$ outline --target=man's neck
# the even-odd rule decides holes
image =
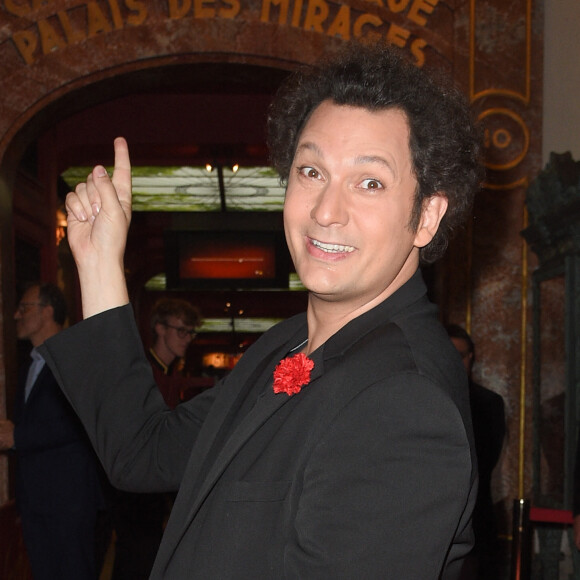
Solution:
[[[56,323],[54,323],[42,328],[36,333],[32,336],[29,339],[33,347],[35,348],[41,345],[47,340],[58,333],[62,330],[62,326]]]
[[[383,302],[411,278],[407,278],[402,281],[398,280],[385,291],[366,301],[329,301],[310,292],[307,311],[308,331],[308,345],[305,354],[310,354],[351,321]]]
[[[158,344],[151,346],[151,351],[154,357],[161,363],[168,368],[172,364],[176,357],[171,353],[167,352],[166,349],[160,348]]]

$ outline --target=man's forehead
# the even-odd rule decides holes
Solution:
[[[184,322],[183,318],[179,316],[174,315],[170,315],[168,318],[168,322],[176,326],[190,327],[192,326]]]
[[[467,341],[467,340],[461,337],[451,337],[451,340],[458,349],[463,350],[469,350],[469,345]]]
[[[36,286],[29,288],[24,292],[21,301],[25,301],[33,299],[37,299],[39,295],[39,288]]]
[[[378,107],[370,107],[362,105],[348,104],[344,104],[338,103],[331,99],[326,99],[313,108],[303,124],[303,127],[307,126],[311,119],[316,116],[326,115],[334,109],[349,111],[357,111],[372,114],[390,113],[392,117],[399,117],[403,119],[406,126],[410,128],[409,119],[407,113],[401,106],[393,105]]]
[[[410,130],[407,116],[403,110],[398,107],[388,107],[373,109],[364,106],[342,105],[327,99],[317,106],[305,124],[298,138],[294,155],[295,161],[303,155],[324,158],[330,153],[338,152],[342,155],[347,155],[353,166],[357,166],[378,164],[389,170],[396,176],[401,164],[409,163],[412,169],[413,163],[409,140]]]
[[[410,126],[407,114],[404,110],[399,107],[384,107],[375,109],[362,106],[338,104],[331,100],[326,100],[313,109],[304,124],[297,138],[297,150],[303,142],[308,140],[305,136],[315,125],[331,123],[331,127],[340,133],[344,133],[345,128],[339,124],[335,124],[337,115],[344,120],[348,121],[349,116],[355,119],[372,119],[372,123],[383,130],[402,129],[409,140],[410,136]],[[360,126],[355,122],[354,130]],[[308,144],[311,148],[314,145]]]

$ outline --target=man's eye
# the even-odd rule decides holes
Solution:
[[[311,167],[306,166],[301,168],[300,167],[299,172],[303,175],[310,178],[315,179],[319,178],[320,176],[319,172],[315,169]]]
[[[380,181],[379,181],[375,179],[367,179],[362,182],[363,189],[364,188],[369,190],[373,190],[380,189],[383,187]]]

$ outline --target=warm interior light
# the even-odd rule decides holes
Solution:
[[[66,213],[63,209],[59,208],[56,213],[56,245],[58,246],[63,239],[64,239],[66,235],[67,221]]]
[[[239,163],[238,165],[237,163],[232,166],[232,172],[236,174],[239,169]]]
[[[203,355],[203,363],[202,363],[204,367],[213,367],[217,369],[231,368],[233,366],[233,362],[230,354],[223,352],[213,352],[211,353],[207,353]]]
[[[208,172],[212,172],[213,168],[213,166],[209,163],[208,162],[205,166],[205,167],[207,171]]]

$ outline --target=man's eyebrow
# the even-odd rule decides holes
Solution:
[[[299,153],[305,150],[313,152],[319,156],[323,156],[322,150],[313,142],[308,141],[299,144],[296,149],[295,156]]]
[[[361,156],[357,156],[354,160],[354,165],[371,164],[378,164],[383,166],[388,169],[394,174],[395,172],[392,162],[391,164],[385,157],[372,155],[363,155]]]
[[[389,171],[395,176],[397,174],[394,163],[389,162],[388,158],[378,155],[359,155],[353,159],[353,165],[376,164],[380,165]],[[304,151],[311,151],[320,157],[324,157],[323,151],[321,149],[315,142],[307,141],[299,144],[296,149],[295,156]]]

